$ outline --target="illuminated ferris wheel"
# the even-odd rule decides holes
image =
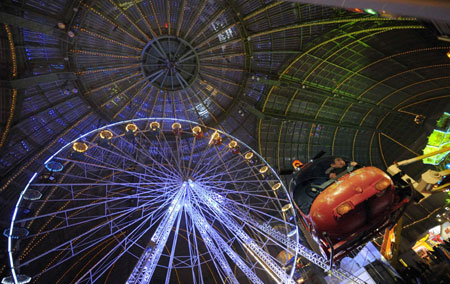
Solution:
[[[260,156],[239,140],[223,132],[189,121],[160,118],[119,122],[94,130],[69,143],[47,160],[41,171],[33,176],[17,202],[9,234],[9,250],[13,277],[28,277],[36,283],[110,283],[112,278],[116,283],[292,283],[298,242],[298,232],[291,200],[275,171]]]

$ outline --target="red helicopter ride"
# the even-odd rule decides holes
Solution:
[[[297,161],[293,164],[297,169],[290,183],[290,192],[304,228],[308,230],[314,240],[318,245],[322,254],[330,260],[330,266],[350,251],[367,242],[384,229],[393,226],[398,220],[408,205],[413,199],[415,192],[412,179],[400,171],[390,175],[373,166],[363,167],[349,162],[342,164],[338,157],[323,156],[323,151],[310,162],[303,165]],[[339,162],[341,163],[338,173],[333,175],[329,174],[330,169]]]

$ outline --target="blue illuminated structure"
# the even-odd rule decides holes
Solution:
[[[51,161],[46,164],[45,163],[45,168],[52,172],[58,172],[62,171],[64,167],[63,166],[60,162]]]
[[[30,275],[34,281],[65,282],[69,279],[81,283],[105,282],[110,276],[124,283],[149,283],[155,277],[168,284],[183,269],[192,277],[186,282],[203,283],[213,278],[218,282],[238,283],[238,279],[244,277],[255,283],[293,283],[294,268],[275,257],[283,250],[294,256],[294,264],[299,250],[298,233],[292,208],[287,212],[281,209],[292,202],[275,171],[260,156],[239,140],[216,129],[209,128],[190,121],[158,118],[119,122],[89,132],[64,146],[48,159],[23,191],[16,207],[25,206],[33,210],[33,216],[12,215],[11,231],[20,224],[29,228],[30,234],[17,243],[10,232],[8,248],[13,277],[17,269]],[[82,140],[87,146],[82,159],[71,159],[72,144]],[[52,171],[55,179],[52,183],[38,177],[48,170],[48,165],[62,165],[61,171]],[[98,143],[98,134],[105,129],[113,133],[108,146]],[[46,193],[40,200],[23,198],[29,188]],[[126,127],[137,128],[132,140],[127,138]],[[155,132],[150,125],[155,122],[160,126]],[[131,263],[132,267],[127,276],[123,272]],[[173,123],[179,123],[182,128],[173,128]]]

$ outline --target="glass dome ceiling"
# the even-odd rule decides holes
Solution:
[[[228,111],[236,98],[242,91],[247,74],[246,69],[244,34],[239,30],[236,22],[237,14],[225,3],[217,3],[213,1],[156,1],[150,2],[144,1],[130,2],[96,1],[91,4],[82,4],[75,28],[76,37],[73,46],[69,51],[69,56],[75,67],[78,81],[91,104],[100,109],[110,118],[127,118],[134,114],[137,117],[164,116],[192,119],[208,123],[219,124],[219,117]]]
[[[15,0],[1,3],[4,23],[0,27],[2,73],[0,131],[0,191],[7,199],[16,197],[18,188],[51,153],[83,133],[114,121],[147,117],[172,117],[191,120],[221,129],[245,141],[261,153],[275,169],[286,169],[294,159],[308,160],[321,150],[355,159],[362,164],[371,164],[381,167],[419,152],[423,148],[429,128],[449,104],[450,62],[446,54],[450,49],[450,43],[437,40],[429,23],[410,18],[393,19],[314,5],[279,1],[245,0],[226,1],[204,0],[137,0],[57,1]],[[413,121],[419,114],[425,117],[424,123],[418,125]]]

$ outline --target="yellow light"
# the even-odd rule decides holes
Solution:
[[[355,187],[354,190],[359,193],[362,193],[363,191],[364,190],[360,187]]]
[[[391,182],[388,180],[384,179],[376,183],[375,187],[377,191],[383,191],[390,187],[391,186]]]
[[[119,55],[104,53],[88,51],[73,49],[71,49],[70,52],[73,53],[90,55],[97,56],[109,57],[116,58],[129,58],[138,59],[141,57],[139,56],[123,55]]]
[[[172,133],[177,136],[181,136],[182,132],[183,132],[181,124],[177,122],[176,122],[172,124]]]
[[[213,143],[217,145],[221,144],[222,140],[222,139],[219,133],[217,132],[219,131],[215,131],[212,135],[210,140],[209,143],[209,144]]]
[[[403,264],[402,265],[405,267],[409,267],[408,266],[404,261],[403,259],[399,259],[399,262]]]
[[[289,203],[285,205],[282,207],[282,212],[284,213],[288,211],[292,208],[292,205]]]
[[[9,114],[6,125],[1,137],[0,142],[0,146],[1,148],[4,144],[11,127],[13,120],[15,112],[17,101],[17,91],[16,89],[12,89],[12,94],[11,103],[9,111]],[[4,25],[7,34],[9,45],[11,55],[12,67],[11,74],[14,79],[17,75],[17,66],[15,48],[13,39],[11,31],[8,25]]]
[[[80,32],[84,32],[94,37],[100,38],[100,39],[111,42],[112,43],[126,47],[132,49],[139,51],[143,50],[141,48],[137,48],[133,46],[125,44],[119,41],[114,40],[103,36],[99,34],[92,32],[84,28],[80,28],[79,30]]]
[[[5,30],[6,30],[11,54],[12,64],[13,62],[12,69],[12,77],[16,77],[17,75],[17,66],[15,48],[14,43],[11,30],[10,30],[9,26],[5,24]]]
[[[139,64],[131,64],[133,65],[128,65],[120,67],[116,67],[100,69],[85,71],[81,71],[75,73],[78,75],[84,75],[88,74],[104,72],[111,71],[115,71],[124,69],[135,68],[139,66]]]
[[[246,160],[250,160],[253,156],[254,155],[253,152],[247,152],[244,157],[245,157]]]
[[[155,131],[160,128],[160,124],[158,122],[154,121],[155,122],[151,122],[150,125],[151,130]]]
[[[348,202],[344,202],[336,208],[336,213],[340,216],[342,216],[347,213],[353,209],[353,206]]]
[[[235,148],[237,146],[237,142],[233,140],[234,141],[231,141],[228,145],[229,148]]]
[[[83,153],[87,151],[88,149],[88,145],[86,143],[82,142],[75,142],[72,147],[74,151],[81,153]]]
[[[102,139],[106,139],[108,140],[112,139],[113,135],[113,133],[111,131],[107,130],[103,130],[100,132],[100,136]]]
[[[174,130],[181,129],[181,124],[177,122],[176,122],[172,124],[172,129]]]
[[[264,166],[258,171],[262,174],[263,174],[267,172],[268,170],[268,166]]]
[[[265,262],[260,260],[259,256],[258,256],[244,243],[243,242],[243,247],[252,255],[263,268],[275,281],[277,284],[281,283],[277,276],[276,276],[270,268]]]
[[[294,168],[295,169],[299,168],[303,166],[303,163],[299,160],[294,160],[292,164],[292,165]]]
[[[138,128],[135,124],[131,123],[129,124],[127,124],[125,128],[126,131],[129,132],[133,132],[133,133],[137,131],[138,129]]]
[[[192,130],[192,131],[195,136],[201,133],[202,133],[202,131],[201,127],[197,126],[195,126]]]
[[[281,187],[281,183],[277,183],[272,186],[272,190],[276,191],[277,190]]]
[[[449,50],[446,54],[449,59],[450,57],[450,52]]]

